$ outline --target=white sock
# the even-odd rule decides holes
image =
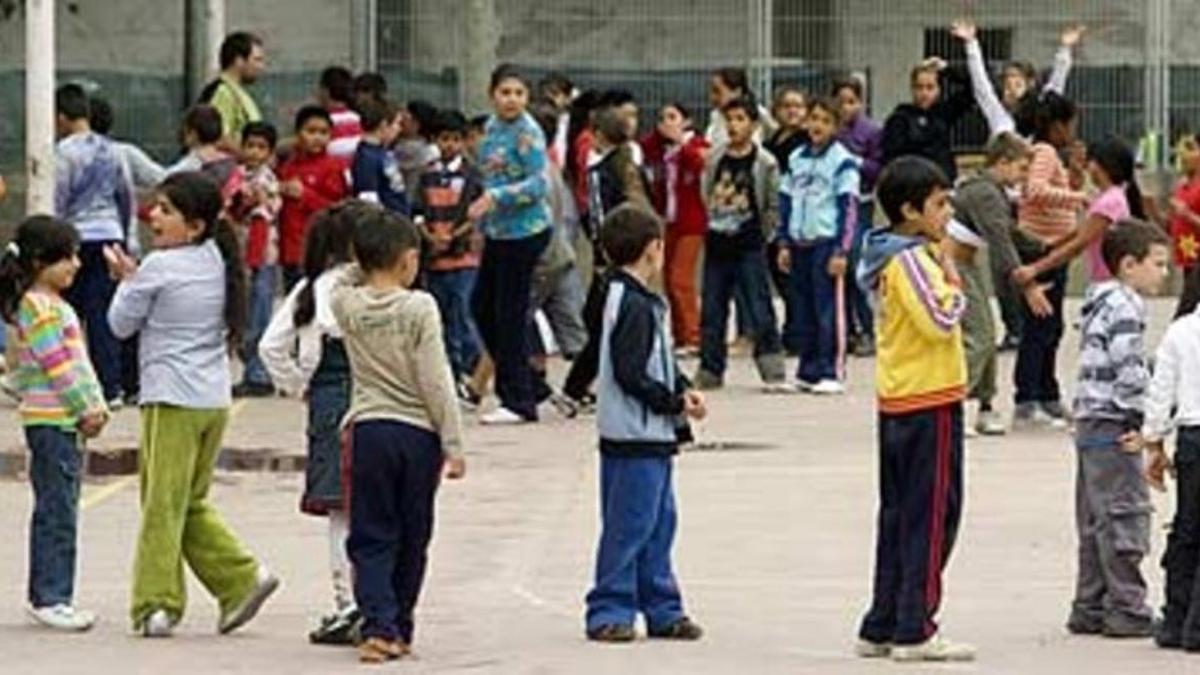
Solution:
[[[328,517],[329,525],[328,535],[329,543],[330,565],[335,601],[338,610],[342,611],[355,605],[352,583],[352,569],[345,545],[349,534],[348,514],[341,510],[331,510]]]

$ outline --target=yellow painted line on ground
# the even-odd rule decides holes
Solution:
[[[123,476],[115,481],[91,491],[80,500],[80,510],[84,511],[94,507],[118,494],[128,487],[136,483],[138,479],[137,475]],[[236,418],[246,406],[246,399],[236,401],[231,407],[229,414],[230,421]]]

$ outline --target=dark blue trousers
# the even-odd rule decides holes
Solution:
[[[1064,331],[1063,308],[1067,279],[1067,267],[1063,266],[1042,275],[1037,281],[1048,286],[1045,293],[1053,308],[1053,315],[1046,317],[1035,316],[1023,300],[1021,304],[1023,326],[1014,370],[1015,400],[1016,404],[1029,403],[1050,403],[1059,401],[1061,396],[1059,385],[1056,375],[1057,353]]]
[[[671,564],[671,549],[677,524],[677,515],[672,480],[673,469],[671,457],[615,457],[602,455],[600,464],[602,531],[597,555],[594,588],[588,593],[586,622],[588,631],[604,625],[632,625],[640,611],[651,630],[667,627],[684,616],[681,596]]]
[[[830,276],[828,272],[828,262],[837,249],[836,242],[832,240],[793,248],[791,269],[789,278],[792,289],[790,300],[793,304],[792,314],[795,318],[800,358],[797,373],[798,379],[809,384],[815,384],[820,381],[841,379],[841,362],[844,350],[844,310],[841,300],[841,280]]]
[[[701,368],[717,376],[723,376],[727,365],[727,345],[728,313],[731,300],[740,296],[744,302],[740,308],[748,321],[749,334],[754,340],[754,357],[782,352],[781,339],[772,302],[768,269],[764,253],[759,249],[739,251],[736,255],[705,255],[703,273],[701,320]]]
[[[880,488],[873,601],[860,627],[860,637],[873,643],[920,644],[937,632],[935,618],[942,599],[942,571],[951,554],[959,525],[963,499],[962,440],[962,407],[960,402],[928,410],[900,415],[879,414]]]
[[[76,562],[77,522],[82,460],[75,434],[50,426],[25,427],[26,440],[30,451],[30,465],[29,474],[34,494],[34,507],[30,528],[28,601],[35,608],[72,603]]]
[[[433,531],[435,498],[443,460],[441,442],[436,434],[401,422],[383,421],[365,421],[353,423],[350,474],[350,534],[347,540],[347,550],[354,569],[354,591],[357,604],[364,617],[363,636],[412,642],[414,629],[413,611],[419,595],[426,567],[426,553]]]
[[[116,241],[82,242],[79,252],[81,267],[72,286],[65,295],[77,314],[85,332],[89,356],[101,385],[106,401],[118,398],[122,395],[121,378],[122,349],[121,343],[111,331],[107,317],[108,310],[118,285],[110,275],[103,254],[103,248],[107,245],[121,243]]]

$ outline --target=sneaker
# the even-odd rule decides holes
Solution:
[[[999,413],[993,410],[980,412],[974,427],[975,431],[980,435],[987,436],[1001,436],[1007,434],[1007,429]]]
[[[662,639],[688,641],[692,641],[699,640],[703,635],[703,629],[689,618],[685,616],[670,624],[664,627],[656,629],[648,629],[648,637],[654,639]]]
[[[355,644],[359,642],[363,620],[361,613],[356,607],[352,606],[322,618],[319,626],[308,634],[309,640],[311,644],[343,646]]]
[[[270,384],[246,382],[243,382],[236,385],[232,388],[232,396],[235,398],[266,398],[275,396],[276,392],[274,386]]]
[[[840,395],[845,393],[845,386],[841,381],[830,379],[822,380],[812,387],[811,392],[818,395]]]
[[[1152,620],[1144,617],[1135,617],[1118,613],[1111,613],[1103,620],[1103,636],[1107,638],[1145,638],[1154,636],[1154,626]]]
[[[57,604],[52,606],[40,607],[29,607],[27,611],[30,617],[40,625],[62,631],[80,632],[89,630],[94,624],[96,620],[95,614],[86,610],[81,610],[67,604]]]
[[[702,391],[719,389],[723,387],[723,378],[708,371],[700,368],[693,379],[693,384],[697,389]]]
[[[1009,333],[1001,340],[997,347],[999,352],[1008,352],[1015,351],[1018,349],[1020,342],[1020,336]]]
[[[410,647],[401,640],[389,640],[377,637],[371,637],[363,641],[359,646],[359,658],[361,662],[376,664],[398,659],[411,653]]]
[[[1065,429],[1069,427],[1070,423],[1070,415],[1060,401],[1042,402],[1039,407],[1048,420],[1051,427],[1057,429]]]
[[[148,638],[164,638],[171,637],[174,628],[174,624],[166,610],[158,609],[151,613],[144,621],[142,625],[142,636]]]
[[[1025,429],[1033,429],[1045,426],[1049,424],[1049,418],[1037,403],[1018,403],[1014,410],[1012,426],[1014,430]]]
[[[482,425],[493,426],[510,426],[521,425],[530,423],[530,420],[502,406],[488,413],[481,415],[479,420]]]
[[[19,390],[18,390],[12,374],[6,374],[0,377],[0,394],[10,402],[16,404],[20,403],[21,398]]]
[[[569,397],[557,392],[553,392],[549,398],[549,402],[559,414],[568,419],[573,419],[578,416],[580,411],[574,400]]]
[[[798,379],[795,383],[795,387],[798,392],[805,393],[813,393],[816,383],[809,382],[801,379]]]
[[[482,402],[482,396],[474,391],[465,379],[459,381],[456,386],[456,390],[459,401],[462,407],[469,411],[473,411],[477,410]]]
[[[963,431],[964,439],[973,439],[978,438],[980,434],[975,427],[969,426],[964,426]]]
[[[1068,632],[1074,635],[1098,635],[1104,632],[1104,623],[1101,617],[1072,611],[1070,616],[1066,625]]]
[[[245,599],[230,612],[223,614],[219,622],[218,629],[220,634],[227,634],[244,625],[254,618],[265,602],[278,588],[280,584],[280,580],[264,566],[260,566],[256,574],[257,578],[255,587]]]
[[[854,651],[855,655],[861,658],[886,658],[892,655],[892,645],[889,643],[878,643],[860,638],[855,645]]]
[[[597,406],[597,399],[595,395],[589,392],[580,397],[565,396],[575,407],[577,411],[577,415],[595,415]]]
[[[1183,646],[1183,635],[1182,628],[1177,622],[1169,621],[1163,619],[1156,623],[1154,629],[1154,641],[1157,646],[1164,649],[1181,649]]]
[[[123,409],[125,405],[123,396],[119,395],[114,397],[106,402],[108,409],[112,414]]]
[[[875,342],[873,337],[864,337],[858,341],[852,352],[855,357],[862,358],[868,358],[876,356]]]
[[[785,395],[794,394],[799,392],[797,385],[784,381],[764,383],[762,389],[763,393],[775,395]]]
[[[134,408],[138,408],[140,401],[140,397],[138,393],[125,393],[122,398],[125,407]]]
[[[952,642],[942,638],[939,634],[935,634],[923,643],[915,645],[894,645],[891,650],[891,656],[894,661],[901,662],[932,661],[973,661],[975,657],[975,647],[966,644]]]
[[[586,634],[588,640],[599,642],[614,643],[628,643],[636,640],[636,631],[632,625],[622,624],[604,624],[588,630]]]

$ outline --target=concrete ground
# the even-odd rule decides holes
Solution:
[[[675,554],[689,613],[709,631],[700,643],[599,646],[582,639],[582,598],[588,587],[597,523],[595,439],[590,421],[565,421],[549,413],[540,426],[515,429],[468,428],[469,477],[442,487],[428,582],[419,607],[417,657],[383,669],[412,672],[549,673],[865,673],[888,672],[1075,673],[1200,673],[1200,657],[1160,651],[1148,641],[1116,641],[1068,636],[1063,626],[1074,585],[1073,456],[1068,436],[1050,431],[968,442],[967,508],[961,536],[946,577],[945,634],[978,645],[979,662],[964,665],[908,666],[858,660],[851,655],[854,633],[869,594],[876,484],[871,361],[852,361],[849,394],[841,398],[767,397],[757,393],[749,360],[735,359],[728,389],[711,397],[712,417],[697,429],[707,448],[683,454],[676,465],[681,524]],[[215,605],[193,581],[189,612],[174,639],[151,642],[131,635],[126,617],[130,566],[138,522],[136,485],[128,478],[89,483],[84,490],[77,597],[80,605],[98,610],[103,620],[90,634],[64,636],[29,626],[23,615],[30,488],[22,481],[0,481],[0,527],[10,542],[0,560],[0,583],[9,590],[0,606],[0,673],[333,673],[359,670],[352,650],[307,646],[304,634],[330,603],[324,522],[299,514],[300,474],[221,474],[213,498],[239,533],[284,579],[285,586],[254,623],[232,637],[215,636]],[[302,448],[303,412],[297,402],[255,401],[241,407],[227,441],[231,447]],[[1144,565],[1156,607],[1161,601],[1161,556],[1169,496],[1157,496],[1152,553]],[[0,410],[0,444],[16,441],[16,417]],[[1154,303],[1154,334],[1160,334],[1172,305]],[[1069,383],[1075,345],[1072,334],[1059,372]],[[131,438],[136,422],[127,410],[116,427]],[[1007,382],[1012,360],[1006,355],[1001,368]]]

